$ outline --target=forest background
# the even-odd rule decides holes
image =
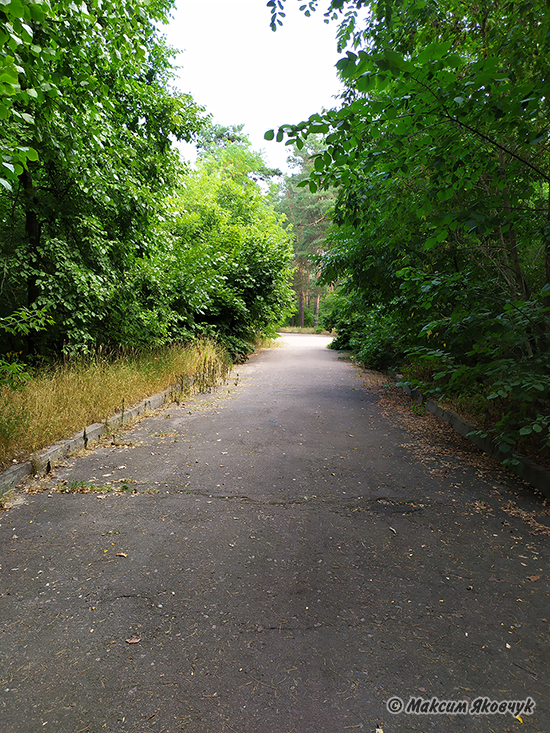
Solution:
[[[292,312],[292,268],[300,321],[308,295],[315,302],[330,289],[322,324],[339,334],[334,346],[353,350],[363,365],[400,372],[405,382],[482,416],[482,433],[492,433],[506,459],[525,438],[537,450],[548,449],[550,420],[549,319],[550,303],[549,80],[550,10],[543,0],[497,1],[488,6],[462,0],[334,0],[320,9],[316,0],[300,5],[306,15],[321,9],[336,26],[341,59],[337,68],[346,88],[334,108],[265,135],[290,145],[298,171],[275,190],[272,174],[235,128],[215,127],[192,98],[173,90],[173,55],[157,29],[170,12],[171,2],[138,2],[126,7],[104,0],[82,4],[28,0],[0,0],[0,109],[2,152],[0,183],[1,324],[5,334],[2,362],[4,434],[25,419],[12,411],[14,391],[28,375],[28,366],[125,350],[157,349],[207,336],[218,340],[235,360]],[[196,171],[185,168],[172,144],[173,139],[197,142],[201,152]],[[270,0],[272,29],[284,22],[284,0]]]

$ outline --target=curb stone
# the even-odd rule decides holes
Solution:
[[[477,427],[466,421],[453,411],[444,409],[435,401],[431,399],[426,400],[420,392],[406,386],[402,388],[417,404],[424,404],[427,410],[447,423],[457,432],[465,437],[483,451],[498,459],[502,458],[502,454],[490,437],[484,438],[468,434],[477,431]],[[519,478],[525,481],[542,493],[545,497],[550,498],[550,471],[534,463],[528,459],[518,456],[520,467],[514,466],[509,467]]]
[[[0,497],[7,492],[14,489],[23,481],[30,476],[42,473],[49,473],[54,463],[62,459],[74,451],[83,448],[87,448],[89,443],[97,441],[106,432],[113,427],[124,424],[148,411],[153,410],[172,400],[174,392],[178,389],[177,385],[145,399],[137,405],[114,415],[107,420],[88,426],[71,437],[32,455],[30,460],[13,466],[0,473]]]

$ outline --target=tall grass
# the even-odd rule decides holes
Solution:
[[[0,469],[77,432],[88,425],[108,418],[125,407],[129,408],[149,396],[179,383],[184,394],[206,390],[226,377],[232,366],[224,350],[210,341],[203,340],[187,346],[174,345],[147,351],[121,353],[107,357],[96,356],[64,363],[39,371],[19,390],[5,386],[0,388]]]

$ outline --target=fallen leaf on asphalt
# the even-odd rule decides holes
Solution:
[[[142,638],[136,637],[135,636],[125,640],[129,644],[136,644],[140,642]]]
[[[536,582],[536,581],[540,580],[541,575],[535,575],[531,576],[527,576],[526,579],[532,582]]]
[[[116,553],[116,556],[123,557],[127,557],[127,554],[122,552],[118,552],[120,553]]]

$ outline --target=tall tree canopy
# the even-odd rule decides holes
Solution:
[[[439,394],[470,389],[500,403],[505,416],[495,430],[504,453],[522,436],[538,433],[548,437],[550,390],[549,338],[550,278],[550,69],[550,9],[546,0],[498,0],[490,5],[461,0],[333,0],[326,9],[327,18],[338,18],[337,38],[344,55],[336,65],[345,86],[338,108],[313,115],[301,124],[282,126],[276,137],[300,148],[312,132],[325,135],[325,148],[317,154],[309,181],[310,190],[338,186],[335,222],[339,225],[324,263],[324,279],[346,278],[345,296],[335,323],[364,359],[383,366],[400,363],[406,353],[430,357]],[[280,22],[283,3],[270,2],[273,26]],[[301,6],[307,13],[317,9],[317,1]]]
[[[319,190],[312,192],[302,185],[310,176],[315,155],[324,147],[323,139],[311,136],[300,150],[295,146],[287,161],[293,173],[287,175],[272,188],[271,194],[277,211],[283,213],[292,227],[294,238],[294,262],[293,287],[296,295],[298,326],[304,327],[308,304],[311,319],[307,325],[318,325],[320,298],[326,294],[327,288],[318,283],[319,265],[319,256],[325,251],[325,239],[330,223],[329,213],[335,198],[332,190]]]

